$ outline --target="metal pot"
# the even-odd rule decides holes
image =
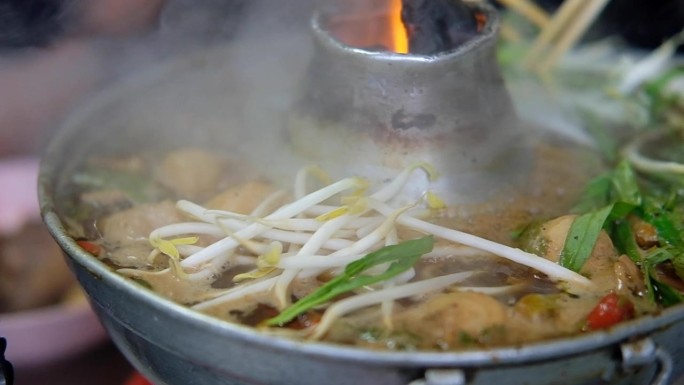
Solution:
[[[378,182],[389,179],[408,165],[421,161],[429,163],[439,169],[442,176],[429,187],[451,204],[488,200],[488,191],[519,189],[527,180],[533,156],[528,137],[528,126],[518,119],[499,71],[496,53],[499,19],[497,12],[485,5],[470,7],[485,20],[479,32],[465,43],[448,51],[433,55],[416,55],[363,49],[343,44],[335,35],[337,10],[317,13],[312,19],[312,29],[314,53],[298,98],[288,118],[287,137],[297,155],[311,162],[317,162],[334,174],[347,175],[351,169]],[[426,187],[414,180],[410,188],[418,196]],[[313,139],[317,146],[308,145]]]
[[[44,221],[61,247],[102,322],[116,344],[139,371],[159,385],[276,384],[460,385],[465,384],[665,384],[683,372],[684,367],[673,364],[684,358],[684,307],[680,306],[665,310],[657,316],[640,318],[609,330],[522,346],[446,353],[375,351],[329,344],[297,341],[264,335],[253,329],[209,317],[172,302],[113,272],[109,266],[81,250],[67,233],[63,203],[69,195],[71,176],[87,157],[94,154],[190,144],[234,151],[256,162],[271,160],[273,151],[283,144],[277,139],[269,146],[251,147],[268,136],[279,138],[280,133],[262,127],[278,127],[284,120],[288,104],[283,97],[301,74],[277,79],[259,71],[260,61],[246,67],[230,68],[240,62],[239,50],[232,48],[203,52],[154,69],[125,82],[92,99],[68,120],[51,143],[43,160],[39,184],[39,194]],[[273,168],[293,169],[285,157],[269,164]],[[288,50],[282,54],[295,61],[301,52]]]

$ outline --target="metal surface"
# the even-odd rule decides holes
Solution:
[[[499,71],[496,56],[496,45],[499,20],[495,10],[482,6],[474,9],[486,20],[477,36],[452,50],[430,56],[408,55],[382,51],[371,51],[342,44],[331,31],[332,18],[323,13],[313,17],[314,54],[301,89],[301,95],[289,117],[288,138],[296,154],[307,161],[321,164],[336,175],[346,175],[350,172],[357,172],[380,181],[386,180],[408,165],[419,161],[427,162],[444,171],[438,182],[429,186],[450,203],[459,203],[486,200],[489,192],[518,186],[526,180],[532,158],[528,140],[529,133],[517,117]],[[414,180],[409,195],[418,196],[426,189],[424,180]]]
[[[104,324],[118,346],[140,371],[160,385],[273,384],[319,384],[405,385],[417,380],[432,378],[433,369],[462,371],[468,384],[650,384],[659,365],[668,364],[662,357],[650,364],[624,367],[621,352],[622,345],[648,336],[661,352],[667,352],[675,363],[684,360],[684,306],[667,309],[656,317],[646,317],[626,323],[608,331],[515,347],[457,352],[402,352],[376,351],[319,343],[300,342],[261,334],[249,328],[224,322],[198,313],[163,298],[112,272],[108,266],[82,251],[66,233],[59,211],[69,192],[71,174],[86,157],[104,151],[118,152],[160,146],[191,145],[220,147],[230,152],[244,143],[234,139],[244,133],[237,128],[252,127],[253,122],[244,114],[261,93],[250,94],[261,85],[255,82],[241,83],[239,77],[227,76],[231,51],[223,49],[188,58],[143,74],[93,99],[69,119],[50,145],[42,164],[39,186],[41,208],[45,221],[54,237],[67,254],[67,258]],[[259,99],[260,124],[277,123],[263,120],[287,109],[276,102],[272,108]],[[187,135],[188,124],[202,128],[202,135]],[[684,369],[681,365],[674,367],[670,378],[677,378]],[[272,90],[273,79],[263,79]],[[187,94],[202,96],[188,99]]]
[[[673,360],[669,353],[664,349],[657,347],[656,343],[649,338],[634,342],[626,343],[621,346],[621,351],[623,363],[623,368],[627,371],[642,367],[655,366],[656,372],[650,385],[665,385],[669,383],[673,369]]]
[[[466,377],[464,372],[459,369],[428,369],[425,374],[425,378],[412,381],[409,385],[466,385]]]

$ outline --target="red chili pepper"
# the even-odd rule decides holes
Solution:
[[[82,240],[76,241],[76,243],[87,252],[95,256],[99,256],[102,250],[100,246],[98,244],[88,241]]]
[[[635,314],[635,308],[631,301],[618,295],[617,293],[611,292],[602,298],[587,317],[587,328],[590,330],[594,330],[607,328],[625,320],[633,318]]]

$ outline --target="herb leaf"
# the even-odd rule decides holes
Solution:
[[[425,237],[382,248],[365,256],[357,261],[350,263],[342,274],[331,280],[312,293],[302,298],[275,317],[265,321],[265,325],[272,326],[285,324],[301,314],[342,294],[367,285],[378,283],[398,275],[412,267],[422,255],[432,250],[435,241],[432,236]],[[382,273],[375,275],[363,275],[362,273],[370,268],[382,264],[391,262],[390,266]]]
[[[600,233],[608,217],[613,209],[613,205],[608,205],[602,209],[595,211],[576,217],[571,226],[565,241],[563,249],[561,252],[559,263],[564,267],[568,268],[578,273],[591,254]]]
[[[615,221],[623,219],[641,205],[643,200],[636,177],[632,169],[626,161],[621,161],[615,169],[596,178],[589,184],[576,210],[586,213],[579,216],[573,221],[560,256],[559,264],[574,271],[579,272],[591,253],[602,229],[611,225]],[[631,231],[626,224],[615,227],[616,231],[622,231],[622,242],[616,242],[626,248],[631,248],[629,256],[633,259],[638,258],[633,242],[628,242],[627,237],[631,235]],[[612,238],[615,241],[615,233]]]
[[[612,178],[614,200],[617,202],[621,202],[635,207],[641,205],[642,201],[642,197],[639,188],[636,177],[633,170],[627,161],[621,161],[612,174]]]
[[[671,214],[661,205],[652,200],[648,200],[644,205],[641,215],[644,220],[652,225],[656,228],[661,243],[665,245],[671,245],[678,248],[684,248],[684,239],[682,235],[682,232],[675,223],[675,220]]]
[[[642,198],[636,176],[633,170],[625,160],[618,164],[614,170],[600,175],[589,182],[578,204],[575,206],[574,211],[580,213],[585,213],[590,211],[594,211],[613,203],[620,203],[622,207],[617,207],[612,216],[623,217],[635,207],[639,206],[642,202]]]
[[[684,300],[682,296],[677,290],[666,284],[657,280],[652,274],[649,278],[651,282],[651,289],[656,301],[667,307],[680,303]]]
[[[578,204],[575,206],[574,211],[580,213],[584,213],[604,207],[610,203],[610,194],[612,187],[612,173],[608,172],[601,175],[595,178],[589,182]]]
[[[627,220],[620,220],[615,223],[612,239],[615,245],[620,252],[627,255],[631,260],[637,264],[642,264],[642,256],[633,231],[630,224]]]
[[[145,176],[131,172],[108,169],[109,168],[92,166],[83,172],[75,174],[72,179],[74,183],[88,189],[114,189],[123,191],[130,200],[135,203],[144,203],[154,201],[160,192],[156,184],[150,182],[149,178]]]
[[[666,262],[677,258],[666,248],[654,248],[645,254],[642,266],[642,272],[644,276],[648,294],[652,302],[663,304],[661,305],[668,307],[684,301],[684,299],[678,291],[667,284],[657,279],[656,265]]]

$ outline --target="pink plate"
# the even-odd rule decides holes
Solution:
[[[106,334],[84,297],[71,302],[24,311],[0,314],[0,335],[8,340],[6,358],[18,367],[37,365],[65,358],[84,351],[106,340]],[[21,228],[27,221],[40,219],[37,198],[37,188],[38,160],[34,158],[13,158],[0,161],[0,185],[4,187],[0,191],[0,234],[12,234]]]

